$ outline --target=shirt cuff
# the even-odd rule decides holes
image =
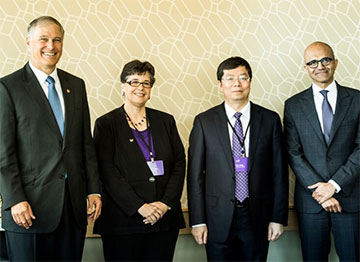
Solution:
[[[193,228],[196,227],[206,226],[206,224],[202,223],[204,224],[200,224],[192,225]]]
[[[93,196],[91,195],[99,196],[101,199],[101,194],[94,193],[92,194],[87,195],[89,196]]]
[[[335,188],[335,192],[338,193],[341,191],[341,187],[333,180],[331,178],[328,182],[332,184]]]

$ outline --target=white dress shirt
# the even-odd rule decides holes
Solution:
[[[248,102],[240,111],[242,114],[240,118],[242,126],[243,132],[244,137],[245,135],[245,145],[246,155],[248,158],[249,154],[249,148],[250,128],[249,124],[250,120],[250,102]],[[231,147],[233,146],[232,144],[233,128],[235,125],[236,119],[234,115],[237,111],[233,110],[225,101],[225,111],[228,119],[232,126],[228,123],[229,138],[230,138]]]
[[[330,105],[334,114],[335,114],[337,95],[337,90],[335,81],[333,81],[329,86],[324,89],[320,88],[320,87],[314,84],[312,84],[312,88],[313,92],[315,105],[319,121],[321,126],[322,132],[324,132],[323,126],[322,113],[322,105],[324,100],[324,96],[319,92],[323,90],[329,91],[327,93],[327,97]]]

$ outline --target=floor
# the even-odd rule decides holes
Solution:
[[[288,232],[290,231],[284,233],[284,234],[278,241],[270,243],[269,252],[267,261],[274,262],[303,261],[300,248],[300,240],[297,232]],[[178,239],[174,256],[174,262],[187,261],[206,261],[206,255],[204,246],[199,246],[194,240],[191,235],[180,235]],[[102,244],[100,238],[87,238],[86,240],[83,258],[83,261],[104,261],[102,253]],[[337,256],[333,247],[332,247],[328,261],[335,262],[339,261]]]
[[[297,231],[285,231],[282,237],[278,241],[270,243],[268,257],[267,261],[274,262],[302,261],[299,236]],[[206,261],[206,255],[204,246],[199,246],[189,234],[181,234],[178,239],[174,256],[174,262],[187,261]],[[102,250],[102,245],[101,238],[87,238],[85,242],[83,261],[104,261]],[[331,262],[338,262],[339,260],[337,256],[333,245],[332,244],[329,260]],[[7,261],[7,260],[0,256],[0,260]]]

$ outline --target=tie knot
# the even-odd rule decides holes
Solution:
[[[236,112],[234,115],[234,117],[238,120],[240,120],[240,118],[242,114],[241,112]]]
[[[324,96],[325,100],[327,97],[327,93],[330,91],[326,90],[321,90],[320,93]]]
[[[46,79],[46,82],[49,84],[54,84],[55,82],[54,78],[50,76],[49,75]]]

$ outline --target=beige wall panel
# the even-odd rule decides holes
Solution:
[[[87,86],[92,122],[101,115],[121,105],[123,101],[121,95],[120,72],[124,64],[132,59],[149,60],[156,68],[156,80],[149,106],[171,113],[175,116],[181,137],[187,150],[189,135],[195,115],[221,102],[222,98],[216,79],[216,68],[220,62],[230,56],[239,55],[250,61],[253,71],[251,99],[255,102],[276,111],[282,116],[283,104],[288,97],[308,87],[311,83],[303,67],[303,51],[308,44],[317,40],[326,41],[333,47],[339,63],[335,78],[344,85],[360,88],[360,0],[304,0],[300,1],[286,0],[205,0],[70,0],[0,0],[0,76],[5,75],[23,66],[29,57],[25,42],[27,24],[36,17],[43,15],[52,15],[62,23],[66,32],[63,55],[59,67],[83,78]],[[291,204],[292,200],[294,177],[291,175]],[[182,200],[186,207],[186,194]]]

